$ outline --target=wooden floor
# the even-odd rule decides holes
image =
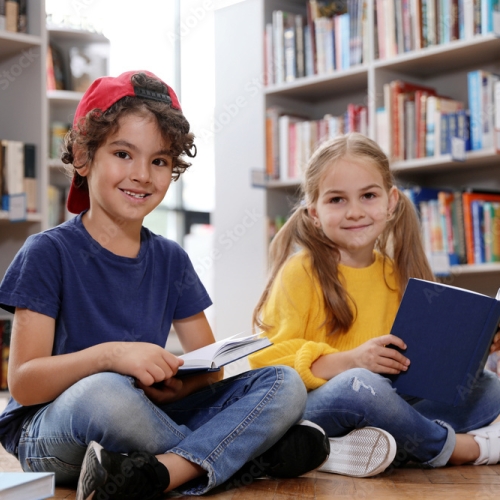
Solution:
[[[500,465],[490,466],[472,466],[450,467],[428,470],[409,465],[405,467],[388,471],[381,475],[371,478],[355,479],[332,474],[313,472],[297,479],[283,480],[260,479],[251,485],[229,490],[214,491],[205,497],[216,500],[235,500],[258,499],[280,500],[297,498],[325,500],[335,498],[377,500],[435,499],[450,500],[496,500],[500,494]],[[19,463],[0,446],[0,472],[21,471]],[[75,500],[75,489],[57,488],[55,499]],[[177,498],[192,499],[193,497],[171,495]]]

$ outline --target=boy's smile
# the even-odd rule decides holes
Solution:
[[[80,171],[81,175],[87,176],[91,206],[88,216],[92,219],[100,218],[132,222],[142,225],[143,218],[154,209],[164,198],[172,179],[172,159],[168,143],[166,144],[153,117],[133,114],[120,117],[118,131],[111,135],[97,151],[90,167],[86,166]]]
[[[363,160],[343,158],[330,168],[320,183],[318,200],[314,206],[310,207],[309,213],[317,222],[327,237],[338,245],[341,255],[341,262],[352,267],[364,267],[371,264],[373,260],[373,249],[377,239],[386,227],[389,213],[393,211],[397,201],[397,195],[395,190],[391,190],[388,195],[384,186],[382,176],[375,166]]]

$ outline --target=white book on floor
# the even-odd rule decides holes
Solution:
[[[3,500],[40,500],[54,496],[55,478],[54,473],[40,473],[18,472],[2,472],[0,475],[0,498]]]
[[[256,334],[239,338],[232,337],[218,341],[201,348],[179,356],[184,361],[184,365],[179,367],[178,374],[183,375],[192,373],[218,371],[224,365],[231,363],[248,355],[271,345],[271,343],[267,337],[261,337],[261,332]]]

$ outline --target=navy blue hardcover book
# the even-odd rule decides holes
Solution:
[[[500,300],[471,291],[453,286],[411,278],[408,283],[390,333],[403,339],[407,346],[406,351],[400,351],[411,361],[408,370],[397,375],[388,376],[399,393],[458,406],[463,403],[484,367],[493,338],[497,330],[500,319]]]

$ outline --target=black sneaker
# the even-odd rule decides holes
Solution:
[[[268,450],[262,454],[262,463],[268,463],[264,470],[265,475],[277,478],[294,478],[316,469],[322,465],[328,458],[330,451],[330,443],[328,437],[323,429],[316,424],[307,420],[303,420],[291,427],[279,441]]]
[[[160,497],[169,484],[170,478],[167,468],[157,460],[155,456],[145,452],[135,452],[129,455],[124,455],[107,451],[102,446],[95,442],[91,442],[88,446],[83,462],[77,489],[76,500],[85,500],[89,499],[98,500],[150,500]]]
[[[327,460],[330,450],[330,442],[324,430],[319,426],[307,420],[303,420],[297,424],[291,427],[280,440],[260,456],[248,462],[226,482],[226,490],[236,487],[250,485],[256,478],[267,476],[278,478],[294,478],[318,468]]]

